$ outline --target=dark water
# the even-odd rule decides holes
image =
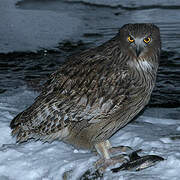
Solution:
[[[105,4],[94,4],[87,1],[86,3],[80,1],[76,2],[68,1],[69,2],[53,0],[24,0],[17,3],[17,8],[32,10],[47,10],[59,12],[68,12],[70,16],[74,16],[81,20],[83,24],[79,28],[79,34],[73,39],[67,39],[66,41],[60,42],[58,47],[55,48],[58,50],[41,50],[36,53],[28,52],[16,52],[8,54],[0,54],[0,92],[1,94],[12,89],[25,85],[34,89],[39,90],[39,88],[46,80],[49,74],[55,70],[65,61],[66,57],[70,55],[91,47],[94,47],[104,42],[114,36],[122,25],[127,23],[148,22],[154,23],[160,27],[162,42],[162,51],[159,71],[158,74],[156,87],[153,92],[149,106],[160,107],[180,107],[180,1],[161,1],[142,1],[142,3],[134,1],[125,1],[121,4]]]

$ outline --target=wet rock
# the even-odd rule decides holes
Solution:
[[[59,43],[59,47],[58,48],[66,52],[71,52],[80,50],[84,50],[87,49],[86,44],[82,41],[80,40],[76,42],[71,41],[67,40],[65,41],[64,41],[61,43]]]
[[[102,37],[103,35],[99,33],[84,33],[83,36],[86,37]]]
[[[170,138],[172,140],[180,140],[180,134],[176,134],[178,135],[171,135]]]
[[[0,89],[0,94],[4,93],[5,91],[6,93],[6,89]]]

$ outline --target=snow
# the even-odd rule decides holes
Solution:
[[[93,164],[99,157],[87,150],[76,149],[70,145],[56,141],[50,144],[39,141],[36,142],[32,141],[19,145],[15,144],[15,138],[11,138],[11,131],[9,127],[9,124],[13,117],[33,102],[38,93],[35,92],[25,87],[21,87],[10,92],[6,92],[0,96],[0,173],[0,179],[14,180],[37,180],[41,179],[46,180],[56,180],[63,179],[66,173],[70,179],[77,179],[87,170],[93,167]],[[142,179],[170,179],[175,180],[180,178],[179,170],[180,166],[180,140],[171,138],[179,134],[180,121],[176,119],[153,118],[149,116],[150,112],[144,112],[139,118],[129,124],[114,135],[111,139],[111,141],[114,146],[123,145],[130,146],[135,150],[142,149],[141,155],[145,155],[152,154],[161,156],[165,158],[165,160],[152,167],[138,172],[128,171],[123,171],[113,174],[109,171],[105,172],[104,179],[127,179],[139,180]]]
[[[42,49],[56,47],[60,41],[74,36],[77,29],[80,25],[80,20],[74,17],[68,15],[68,13],[62,12],[54,12],[46,10],[47,11],[29,10],[24,10],[16,8],[15,3],[17,1],[9,0],[0,0],[0,30],[1,28],[0,35],[0,53],[7,53],[15,51],[36,51]]]

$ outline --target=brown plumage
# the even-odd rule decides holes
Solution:
[[[155,83],[161,46],[159,28],[152,24],[128,24],[123,26],[115,37],[98,47],[87,50],[79,54],[69,57],[67,61],[53,74],[44,86],[43,90],[31,106],[16,116],[12,121],[10,125],[12,129],[12,135],[17,135],[17,142],[22,142],[33,138],[37,140],[39,139],[45,141],[61,140],[81,148],[92,148],[95,146],[98,152],[108,159],[109,157],[107,150],[109,147],[106,146],[107,140],[118,130],[124,126],[136,116],[144,107],[148,102]]]

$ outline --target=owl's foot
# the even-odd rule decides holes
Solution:
[[[109,141],[108,140],[103,142],[102,142],[95,145],[95,147],[98,153],[100,154],[101,158],[95,164],[96,168],[100,170],[100,171],[104,171],[107,167],[112,166],[118,163],[123,163],[127,161],[128,156],[126,154],[122,154],[122,152],[126,152],[133,149],[129,148],[131,147],[125,146],[112,147]],[[113,154],[121,152],[121,154],[120,155],[112,156]]]
[[[102,173],[109,167],[113,166],[119,163],[121,164],[127,162],[128,160],[126,155],[117,155],[119,156],[115,156],[109,159],[106,159],[102,158],[95,162],[95,166],[97,170],[98,169],[99,172]]]
[[[109,153],[112,154],[119,153],[132,151],[133,149],[131,147],[127,146],[119,146],[115,147],[111,147],[109,150]]]
[[[104,157],[104,156],[108,156],[107,154],[111,155],[124,152],[126,153],[128,152],[132,152],[133,150],[131,147],[127,146],[120,146],[112,147],[112,146],[109,141],[110,140],[107,140],[105,141],[95,145],[96,150],[98,153],[99,154]]]

